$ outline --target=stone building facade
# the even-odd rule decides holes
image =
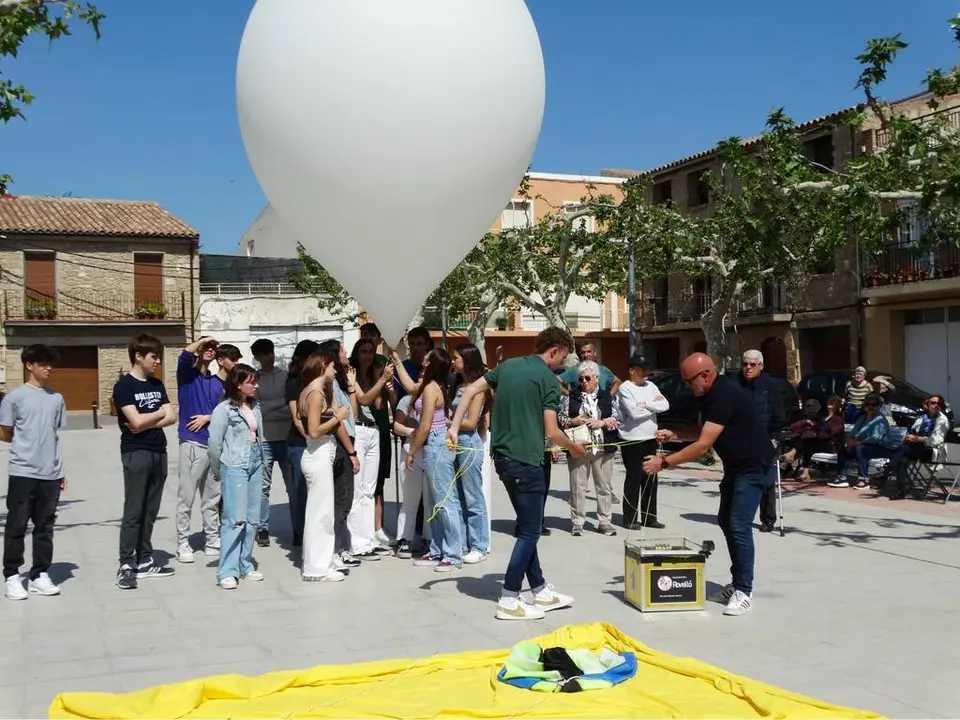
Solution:
[[[34,343],[46,343],[58,349],[61,356],[52,385],[64,395],[69,411],[89,410],[95,402],[106,412],[115,380],[130,367],[127,348],[132,337],[144,332],[160,337],[166,348],[160,372],[172,401],[176,404],[175,361],[179,350],[194,336],[199,292],[198,232],[155,203],[59,197],[0,196],[0,387],[7,391],[23,383],[22,347]]]

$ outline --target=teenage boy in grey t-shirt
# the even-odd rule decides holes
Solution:
[[[25,384],[10,392],[0,404],[0,440],[10,443],[6,526],[4,536],[3,567],[6,598],[13,600],[25,600],[30,594],[57,595],[61,590],[49,578],[48,571],[52,562],[54,525],[60,493],[67,488],[59,446],[58,430],[66,425],[65,403],[61,395],[47,386],[51,370],[58,360],[57,351],[45,345],[35,344],[25,348],[20,355],[27,376]],[[26,590],[19,570],[24,562],[24,549],[27,524],[33,519],[33,561]]]

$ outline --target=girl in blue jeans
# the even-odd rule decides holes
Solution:
[[[224,382],[224,399],[213,411],[209,427],[210,439],[208,447],[210,466],[220,483],[223,508],[220,531],[221,550],[217,573],[217,583],[225,590],[237,589],[239,578],[260,582],[264,576],[254,568],[252,555],[256,531],[260,521],[262,488],[262,461],[263,425],[261,411],[255,397],[258,387],[257,374],[254,368],[238,363],[229,372]]]
[[[484,434],[485,434],[489,395],[489,391],[473,397],[460,425],[455,463],[462,511],[461,534],[464,545],[463,563],[474,564],[486,560],[489,550],[488,511],[483,491]],[[456,373],[451,410],[455,412],[466,387],[486,374],[486,369],[480,352],[476,345],[465,343],[453,352],[452,363]]]
[[[421,380],[414,396],[414,407],[420,416],[420,422],[412,438],[405,461],[406,471],[413,472],[417,453],[422,449],[423,466],[434,504],[428,516],[431,535],[430,549],[427,554],[414,561],[414,566],[433,567],[436,572],[449,572],[461,566],[463,553],[461,535],[462,513],[454,472],[455,453],[447,446],[446,437],[449,404],[447,379],[451,368],[450,356],[443,348],[434,348],[424,360]]]

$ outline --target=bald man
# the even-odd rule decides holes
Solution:
[[[770,468],[775,458],[775,451],[752,400],[734,381],[718,374],[713,360],[704,353],[695,353],[685,359],[681,366],[681,377],[701,403],[702,431],[697,440],[678,452],[664,457],[650,456],[645,459],[644,470],[648,473],[657,473],[667,468],[700,459],[713,447],[723,462],[724,474],[720,487],[720,504],[717,521],[724,534],[731,559],[732,581],[720,591],[707,597],[712,601],[726,603],[724,614],[735,616],[744,615],[752,609],[752,597],[755,553],[753,533],[753,520],[757,513],[763,493],[770,483]],[[661,443],[675,439],[675,433],[662,429],[656,436]]]

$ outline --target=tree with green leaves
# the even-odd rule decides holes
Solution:
[[[577,209],[554,208],[555,212],[528,227],[511,228],[485,235],[478,244],[430,296],[425,304],[426,308],[446,308],[449,317],[470,316],[467,339],[483,349],[486,329],[495,313],[507,306],[527,308],[544,316],[549,324],[570,329],[565,310],[572,294],[599,301],[609,292],[622,290],[625,280],[625,251],[622,243],[608,233],[591,231],[594,223],[609,217],[609,209],[616,205],[612,196],[589,196],[582,199]],[[293,274],[292,281],[296,287],[317,297],[321,307],[337,315],[357,307],[352,298],[320,264],[299,247],[302,270]],[[529,179],[525,177],[518,196],[529,197]],[[355,308],[353,317],[359,316],[360,310]]]
[[[881,101],[877,92],[897,54],[908,46],[899,36],[871,40],[857,59],[862,67],[858,85],[865,93],[865,102],[845,121],[859,130],[881,127],[890,138],[884,148],[852,160],[839,169],[820,167],[805,154],[802,134],[782,108],[771,113],[760,139],[747,143],[735,137],[722,142],[714,149],[722,171],[704,176],[713,200],[710,216],[688,216],[669,205],[655,205],[648,200],[649,178],[641,177],[627,184],[624,202],[610,212],[609,232],[617,237],[635,240],[639,280],[653,280],[681,270],[688,278],[709,278],[711,291],[700,320],[709,352],[723,368],[728,361],[727,330],[740,299],[772,282],[793,290],[804,285],[810,273],[856,237],[862,251],[872,252],[908,218],[920,221],[925,232],[920,247],[960,237],[957,199],[960,188],[960,159],[957,130],[943,113],[918,124],[898,111],[898,104]],[[925,81],[931,112],[941,109],[947,96],[960,91],[960,70],[931,70]],[[960,18],[951,21],[951,28],[960,42]]]
[[[0,0],[0,58],[16,58],[23,43],[30,37],[36,35],[45,36],[51,43],[72,33],[72,25],[88,25],[99,40],[101,23],[105,16],[92,4],[75,0]],[[0,70],[0,120],[5,124],[15,119],[25,119],[24,108],[34,100],[34,96],[23,84],[16,84]],[[5,194],[7,185],[13,180],[9,174],[0,173],[0,195]]]

